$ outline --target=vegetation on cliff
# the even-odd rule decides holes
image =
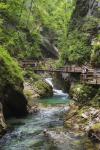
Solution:
[[[100,67],[100,43],[99,22],[100,15],[98,7],[100,1],[94,0],[95,1],[85,0],[46,0],[40,1],[42,0],[31,1],[33,0],[1,0],[0,3],[0,66],[0,101],[3,105],[3,111],[4,117],[14,116],[19,117],[23,116],[27,114],[27,100],[23,94],[23,74],[25,79],[30,79],[31,84],[26,83],[26,95],[28,99],[30,95],[33,100],[33,95],[43,97],[48,97],[53,95],[53,89],[49,84],[42,80],[40,75],[33,73],[32,69],[28,68],[29,69],[24,70],[24,75],[22,72],[16,61],[21,59],[31,59],[40,61],[47,57],[57,58],[59,52],[60,57],[58,65],[74,64],[81,65],[86,63],[91,64],[95,67]],[[82,129],[86,131],[91,131],[96,132],[100,126],[99,122],[99,118],[100,110],[99,112],[100,102],[100,88],[82,84],[77,84],[70,88],[70,95],[75,102],[76,106],[72,106],[71,111],[67,114],[66,121],[66,127],[73,129],[77,129],[78,131]],[[47,64],[46,63],[45,68],[51,67],[50,65],[54,67],[57,65],[54,61],[53,65],[51,62]],[[71,84],[66,81],[68,87],[67,89],[69,90]],[[0,131],[2,126],[0,122]],[[17,58],[15,61],[12,57]],[[50,54],[52,50],[52,57]],[[77,122],[74,124],[75,120]],[[27,90],[29,87],[29,91]],[[90,125],[92,121],[92,125]],[[100,129],[98,132],[100,133]]]
[[[100,21],[99,19],[100,15],[99,6],[99,2],[95,0],[95,1],[83,0],[81,1],[77,0],[75,9],[73,12],[70,23],[69,28],[67,35],[66,45],[65,49],[61,52],[61,63],[64,64],[69,64],[67,63],[74,64],[78,64],[78,65],[86,63],[90,63],[94,66],[95,66],[99,67],[100,63],[100,57],[99,59],[100,53],[100,42],[99,25]]]
[[[26,109],[27,102],[25,98],[22,93],[23,93],[23,75],[21,70],[20,67],[19,67],[17,62],[13,59],[11,57],[7,51],[2,47],[0,47],[0,62],[1,66],[0,73],[0,101],[2,102],[4,109],[3,109],[6,117],[8,112],[8,116],[12,108],[13,110],[13,114],[15,110],[15,114],[19,114],[20,116],[20,107],[23,106],[22,110]]]
[[[61,53],[60,63],[65,64],[73,64],[80,65],[88,63],[86,64],[91,64],[94,68],[100,67],[100,35],[99,31],[100,17],[100,11],[99,6],[100,2],[95,0],[94,1],[84,0],[77,0],[75,9],[73,12],[70,23],[68,33],[66,47]],[[78,132],[85,131],[92,140],[96,142],[100,141],[100,129],[99,131],[100,123],[100,91],[99,86],[86,85],[84,84],[76,83],[70,90],[70,95],[73,99],[74,101],[74,105],[71,105],[70,108],[69,113],[66,114],[65,121],[65,126],[69,129]]]
[[[1,12],[0,19],[0,39],[1,43],[10,53],[13,56],[21,59],[26,58],[31,58],[36,59],[44,57],[47,54],[48,57],[49,51],[47,51],[47,47],[51,45],[51,52],[53,48],[56,52],[57,48],[59,49],[64,49],[64,44],[65,46],[66,42],[67,29],[74,6],[74,2],[69,0],[66,4],[66,1],[58,0],[49,0],[39,1],[41,0],[36,1],[24,0],[26,1],[18,0],[20,1],[14,0],[15,1],[11,0],[7,1],[1,1],[0,4],[0,14]],[[54,47],[57,47],[56,50],[55,49]]]
[[[71,87],[70,91],[70,95],[74,101],[80,105],[84,104],[83,105],[89,104],[92,99],[96,94],[97,90],[91,86],[86,85],[82,84],[78,84],[74,85],[73,87]]]
[[[19,89],[19,87],[22,88],[23,80],[23,78],[22,71],[18,65],[19,64],[15,61],[17,60],[12,59],[8,52],[2,47],[0,47],[0,66],[1,64],[0,71],[0,90],[1,94],[6,85],[11,85],[15,87],[17,89]]]
[[[22,71],[18,65],[18,63],[12,58],[11,57],[7,51],[1,45],[0,48],[0,81],[0,105],[2,108],[0,107],[0,128],[1,132],[5,133],[4,128],[5,123],[4,121],[4,117],[13,116],[23,116],[27,114],[27,101],[23,94],[23,76]]]

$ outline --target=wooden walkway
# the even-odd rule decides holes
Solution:
[[[88,70],[87,74],[83,74],[82,71],[83,73],[83,68],[78,66],[65,66],[61,68],[56,69],[48,67],[50,68],[47,69],[39,67],[38,66],[37,64],[30,60],[31,61],[22,61],[21,63],[21,67],[24,68],[32,67],[33,69],[33,71],[38,72],[52,72],[50,73],[56,72],[67,73],[80,74],[80,81],[83,83],[85,83],[93,85],[100,85],[100,69],[97,70],[96,68],[88,68]]]
[[[100,85],[100,73],[90,73],[92,74],[88,73],[84,76],[84,74],[81,74],[81,80],[84,84],[85,83],[93,85]]]

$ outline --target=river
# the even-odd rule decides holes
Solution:
[[[64,130],[63,123],[63,119],[64,113],[68,111],[69,108],[68,105],[69,102],[68,95],[61,90],[58,90],[53,87],[54,95],[53,97],[44,99],[38,100],[38,102],[40,106],[40,110],[38,113],[34,114],[32,114],[23,119],[10,119],[9,122],[13,125],[14,129],[13,131],[9,131],[8,133],[4,135],[0,141],[0,150],[88,150],[86,147],[86,142],[87,138],[83,136],[79,135],[76,135],[70,132],[67,132],[65,128]],[[45,80],[47,82],[53,86],[51,77]]]

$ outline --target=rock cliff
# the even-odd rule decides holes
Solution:
[[[27,113],[27,101],[23,94],[23,77],[20,68],[18,66],[17,62],[11,58],[7,51],[2,47],[0,47],[0,134],[2,131],[2,129],[6,128],[5,119],[3,118],[6,118],[10,116],[19,117],[25,116]]]

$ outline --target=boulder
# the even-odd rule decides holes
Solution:
[[[41,98],[53,96],[53,90],[52,86],[45,81],[41,80],[40,80],[36,82],[35,81],[34,87],[35,91],[39,94]]]
[[[24,98],[23,89],[23,76],[21,68],[18,65],[18,64],[9,54],[4,48],[0,46],[0,102],[2,103],[3,107],[3,111],[4,117],[14,116],[19,117],[23,116],[27,114],[27,101],[25,97]]]
[[[96,89],[95,89],[91,86],[86,85],[82,84],[75,84],[75,85],[71,87],[70,91],[70,95],[76,103],[80,104],[80,105],[84,104],[83,105],[90,103],[91,99],[95,96],[96,92]]]
[[[93,140],[99,142],[100,142],[100,123],[95,123],[97,124],[93,124],[93,125],[88,132],[88,136]]]

